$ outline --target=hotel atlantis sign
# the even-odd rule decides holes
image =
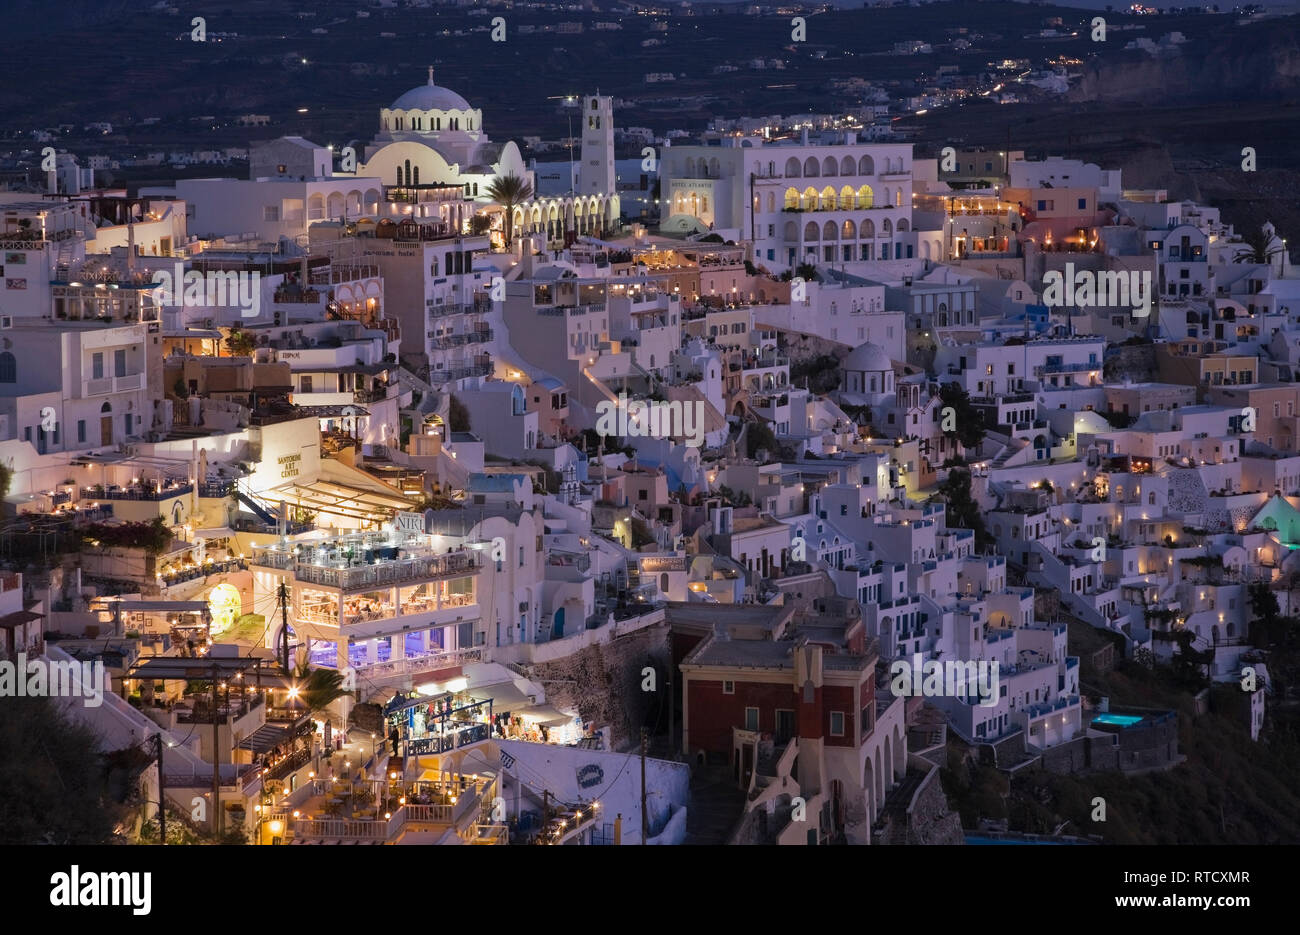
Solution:
[[[280,456],[277,461],[280,471],[280,475],[282,479],[286,479],[298,476],[300,472],[302,457],[302,453],[294,453]]]

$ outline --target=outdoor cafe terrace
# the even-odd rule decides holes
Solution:
[[[386,534],[358,534],[314,542],[289,543],[254,549],[251,565],[293,572],[297,581],[347,591],[360,590],[402,581],[448,577],[475,573],[482,563],[480,550],[465,547],[441,553],[421,542],[425,537],[415,537],[403,544],[394,544]]]

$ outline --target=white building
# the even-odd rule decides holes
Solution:
[[[912,148],[910,144],[860,143],[852,132],[829,144],[784,142],[768,144],[754,138],[726,138],[721,146],[675,146],[664,149],[661,162],[662,196],[669,204],[660,230],[686,232],[712,229],[733,239],[753,241],[755,261],[777,272],[807,261],[833,263],[916,257],[917,241],[912,232]]]

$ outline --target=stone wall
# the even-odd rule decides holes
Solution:
[[[1118,383],[1127,378],[1137,382],[1147,382],[1159,379],[1154,345],[1111,346],[1106,352],[1103,367],[1104,380],[1108,383]]]
[[[563,658],[543,663],[518,665],[519,672],[543,686],[549,704],[564,709],[576,709],[584,720],[591,721],[599,728],[608,725],[612,730],[612,745],[616,751],[638,741],[641,724],[651,723],[658,717],[657,729],[666,730],[668,725],[669,681],[669,629],[665,623],[635,631],[608,642],[591,645]],[[653,667],[655,691],[643,691],[643,668]]]
[[[910,845],[960,845],[965,843],[959,816],[949,810],[946,796],[939,778],[939,768],[933,768],[916,792],[908,812],[908,823],[906,843]]]

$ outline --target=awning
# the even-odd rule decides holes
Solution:
[[[318,513],[324,513],[356,519],[383,521],[393,510],[411,510],[412,501],[398,495],[355,487],[325,480],[319,480],[308,484],[290,484],[263,492],[262,497],[271,502],[281,499],[294,505],[306,507]]]
[[[198,529],[192,534],[197,538],[207,539],[228,538],[235,536],[235,531],[227,526]]]
[[[533,706],[535,696],[522,690],[516,681],[512,680],[488,685],[468,687],[463,693],[480,700],[492,700],[494,713],[507,712],[515,713],[523,708]]]
[[[253,754],[258,755],[268,752],[287,740],[292,739],[293,733],[292,728],[269,724],[264,724],[238,744],[239,749],[250,750]]]
[[[567,714],[548,704],[537,705],[514,713],[519,716],[533,720],[544,726],[557,726],[571,723],[579,716],[575,714]]]
[[[44,615],[29,611],[23,610],[9,613],[0,618],[0,629],[11,630],[19,626],[38,619],[42,619]]]

